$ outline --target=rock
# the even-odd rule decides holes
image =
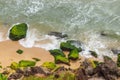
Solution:
[[[24,74],[23,72],[24,76],[26,76],[27,77],[31,75],[35,75],[34,74],[31,69],[32,68],[28,67],[24,69]]]
[[[26,23],[23,23],[15,25],[10,29],[9,35],[9,38],[14,41],[17,41],[21,39],[26,37],[26,35],[28,27]]]
[[[60,38],[64,38],[68,37],[68,35],[60,32],[51,32],[47,34],[50,35]]]
[[[19,73],[15,73],[11,74],[8,78],[8,80],[15,80],[20,79],[23,75]],[[5,78],[4,80],[6,80]]]
[[[76,73],[76,80],[88,80],[88,78],[86,74],[84,69],[79,68]]]
[[[46,74],[43,68],[36,66],[35,67],[31,67],[31,70],[33,74],[42,74],[46,75]]]
[[[83,51],[82,50],[81,45],[82,47],[82,42],[81,42],[77,40],[68,40],[67,43],[71,43],[69,44],[73,45],[78,48],[79,52]]]
[[[120,54],[118,54],[117,57],[117,66],[120,67]]]
[[[46,67],[48,69],[52,70],[56,68],[57,67],[55,63],[51,62],[44,62],[42,65],[42,67]]]
[[[97,73],[105,78],[105,80],[116,80],[118,74],[118,70],[117,65],[113,60],[107,57],[104,57],[104,63],[99,64],[94,70],[94,73]]]
[[[50,54],[54,56],[59,55],[63,56],[64,58],[65,56],[65,54],[59,49],[55,49],[53,50],[49,50]]]
[[[69,61],[65,56],[65,55],[62,51],[58,49],[53,49],[55,50],[49,50],[50,53],[54,56],[55,62],[55,63],[59,64],[60,63],[64,63],[69,65]]]
[[[114,49],[110,50],[115,54],[120,54],[120,50]]]
[[[80,52],[81,50],[81,48],[78,48],[71,44],[72,43],[66,42],[61,42],[60,47],[63,51],[70,51],[76,49]]]
[[[15,62],[12,62],[10,66],[10,68],[15,70],[19,68],[19,64]]]
[[[55,56],[55,62],[56,64],[63,63],[69,65],[70,65],[69,62],[68,58],[65,57],[60,55],[56,55],[58,56]]]
[[[22,67],[28,67],[35,66],[36,62],[34,61],[26,60],[22,60],[20,61],[19,62],[19,66]]]
[[[68,53],[68,58],[72,60],[77,60],[79,57],[79,53],[77,49],[73,49],[75,50],[70,51],[69,55]]]
[[[98,57],[97,53],[94,51],[89,51],[93,57],[94,56],[96,59]]]
[[[19,49],[16,51],[18,54],[22,54],[23,52],[23,50]]]

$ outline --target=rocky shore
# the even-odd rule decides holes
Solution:
[[[0,44],[4,47],[2,48],[0,48],[0,52],[1,59],[0,60],[1,64],[0,68],[1,66],[0,80],[119,80],[120,76],[120,68],[119,70],[120,64],[120,55],[117,51],[117,59],[115,60],[111,60],[113,59],[108,56],[103,56],[103,61],[99,60],[96,52],[91,50],[88,52],[94,57],[90,58],[84,58],[84,57],[80,55],[80,52],[84,50],[81,46],[82,44],[80,41],[76,40],[68,40],[60,43],[60,45],[59,49],[54,49],[47,51],[43,50],[39,48],[34,48],[28,49],[21,46],[16,42],[19,42],[17,41],[26,37],[27,30],[28,28],[27,24],[23,23],[19,24],[17,24],[15,25],[10,29],[9,36],[10,41],[7,43],[6,41],[4,45]],[[52,32],[47,35],[53,35],[57,37],[58,39],[63,38],[67,38],[68,36],[67,34],[56,32]],[[1,52],[4,48],[11,48],[7,50],[9,51],[5,50],[3,51],[4,53]],[[9,63],[4,66],[6,67],[3,67],[4,63]],[[15,46],[16,44],[20,46]],[[115,50],[111,50],[114,52],[115,52]],[[11,46],[14,46],[12,49]],[[101,35],[105,35],[105,32],[104,34]],[[10,46],[10,47],[7,46],[11,45]]]

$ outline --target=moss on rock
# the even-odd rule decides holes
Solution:
[[[69,42],[63,42],[60,44],[60,48],[64,51],[70,51],[76,49],[80,52],[82,51],[81,47],[78,48],[73,45]]]
[[[15,70],[19,68],[19,64],[15,62],[12,62],[10,66],[10,68]]]
[[[56,64],[60,63],[64,63],[68,65],[69,65],[69,61],[68,58],[64,57],[60,55],[56,55],[58,56],[55,56],[55,62]]]
[[[68,58],[74,60],[78,59],[79,57],[79,53],[77,49],[75,49],[69,52],[71,53],[68,54]]]
[[[55,56],[60,55],[64,57],[65,57],[65,54],[59,49],[53,49],[55,50],[50,50],[48,51],[52,54],[51,55]]]
[[[25,60],[21,60],[20,62],[19,60],[19,66],[22,67],[28,67],[35,66],[36,62],[34,61]]]
[[[42,66],[52,70],[56,68],[56,64],[52,62],[44,62],[42,65]]]
[[[10,29],[9,38],[14,41],[16,41],[26,37],[26,34],[28,27],[26,23],[22,23],[15,25]]]

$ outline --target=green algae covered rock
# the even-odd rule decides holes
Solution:
[[[9,35],[9,38],[14,41],[17,41],[21,39],[26,37],[26,35],[28,27],[26,23],[23,23],[15,25],[10,29]]]
[[[120,67],[120,54],[118,54],[117,57],[117,66]]]
[[[67,42],[63,42],[60,44],[60,48],[64,51],[70,51],[76,48],[76,47]]]
[[[60,55],[64,57],[65,57],[65,54],[59,49],[53,49],[55,50],[50,50],[48,51],[52,54],[51,55],[55,56]]]
[[[19,66],[22,67],[28,67],[35,66],[36,62],[34,61],[26,60],[22,60],[20,61],[19,62]]]
[[[75,49],[69,52],[71,53],[68,54],[68,58],[74,60],[78,59],[79,57],[79,53],[77,49]]]
[[[67,42],[63,42],[60,44],[60,48],[64,51],[70,51],[74,49],[77,49],[80,53],[82,50],[82,48],[80,47],[77,48],[74,44],[73,46],[68,40]]]
[[[18,54],[22,54],[23,52],[23,50],[19,49],[16,51]]]
[[[63,63],[69,65],[69,61],[68,58],[64,57],[60,55],[58,55],[53,58],[55,58],[55,62],[56,64]]]
[[[10,66],[10,68],[15,70],[19,68],[19,64],[15,62],[12,62]]]
[[[56,68],[57,67],[55,63],[51,62],[44,62],[42,65],[42,66],[52,70]]]
[[[69,60],[65,57],[65,55],[62,51],[58,49],[53,49],[55,50],[49,50],[50,53],[52,53],[50,54],[54,56],[55,63],[58,63],[56,64],[61,63],[69,64]]]

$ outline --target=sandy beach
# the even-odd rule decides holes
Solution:
[[[10,65],[12,61],[13,62],[17,62],[21,60],[34,60],[31,58],[36,58],[40,59],[39,63],[38,61],[36,65],[38,65],[38,66],[47,61],[52,62],[54,61],[53,55],[52,57],[49,52],[41,48],[34,48],[36,47],[30,48],[26,48],[20,45],[17,41],[12,41],[8,40],[6,41],[0,42],[0,61],[2,66],[5,67]],[[18,54],[16,51],[19,49],[20,49],[24,51],[22,54]]]

